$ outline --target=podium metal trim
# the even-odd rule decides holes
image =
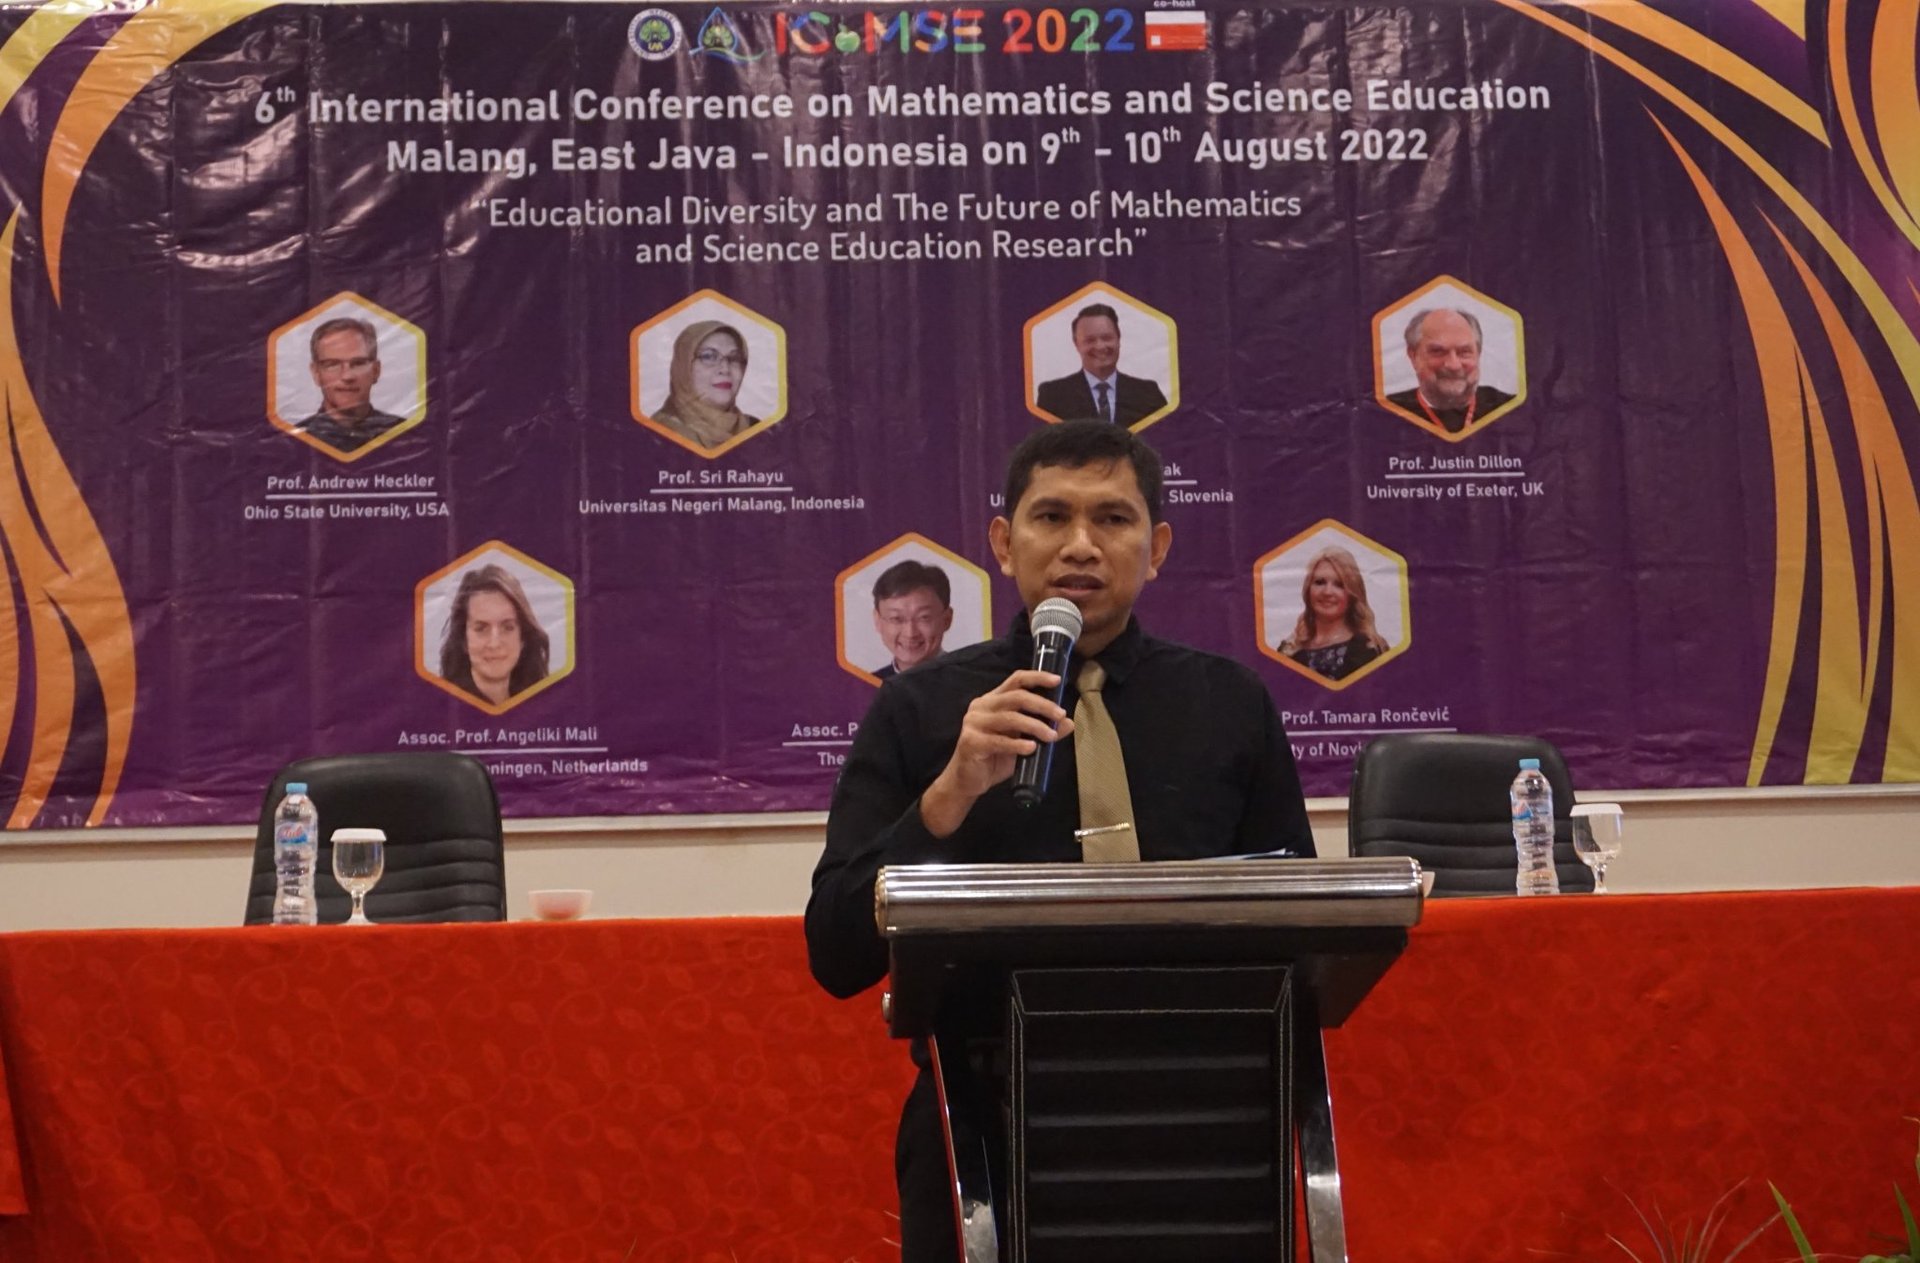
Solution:
[[[1255,860],[1101,864],[919,865],[882,868],[875,886],[875,920],[882,935],[890,939],[996,930],[1030,931],[1114,926],[1210,929],[1241,927],[1409,927],[1419,922],[1422,906],[1419,864],[1402,856],[1342,860]]]

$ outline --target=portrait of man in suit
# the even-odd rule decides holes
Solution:
[[[1059,420],[1094,418],[1127,427],[1167,407],[1168,401],[1159,382],[1119,372],[1121,332],[1116,308],[1101,301],[1082,308],[1071,321],[1071,337],[1080,362],[1080,371],[1042,382],[1036,390],[1036,409]]]

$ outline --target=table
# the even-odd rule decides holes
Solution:
[[[883,1263],[893,1259],[892,1124],[912,1073],[903,1047],[884,1037],[875,994],[837,1003],[810,983],[797,918],[526,925],[0,934],[0,1050],[28,1210],[0,1199],[0,1261],[11,1263],[192,1259],[580,1260],[659,1263]],[[1733,1186],[1731,1244],[1771,1214],[1768,1179],[1789,1194],[1819,1249],[1864,1253],[1898,1225],[1890,1183],[1905,1174],[1910,1198],[1920,1101],[1920,890],[1859,890],[1727,895],[1434,902],[1403,959],[1329,1046],[1352,1254],[1357,1263],[1620,1258],[1607,1233],[1634,1241],[1635,1208],[1697,1222]],[[9,1133],[0,1127],[0,1198],[8,1197]],[[1791,1252],[1777,1225],[1756,1258]]]
[[[1884,1250],[1901,1227],[1891,1185],[1901,1178],[1913,1202],[1920,1096],[1920,889],[1873,889],[1671,896],[1619,896],[1434,901],[1407,954],[1347,1025],[1327,1038],[1349,1226],[1355,1260],[1624,1260],[1609,1232],[1653,1259],[1633,1208],[1698,1225],[1718,1198],[1735,1188],[1724,1252],[1773,1214],[1769,1180],[1789,1198],[1816,1248],[1850,1258]],[[1777,1226],[1742,1259],[1798,1257],[1783,1227]]]
[[[22,1214],[26,1211],[26,1196],[12,1114],[10,1098],[5,1087],[6,1081],[4,1060],[0,1060],[0,1217]]]
[[[811,983],[797,919],[26,934],[0,936],[0,1035],[26,1176],[27,1214],[0,1220],[0,1258],[9,1263],[193,1260],[608,1260],[871,1260],[889,1257],[892,1123],[912,1076],[903,1048],[885,1038],[876,998],[841,1005]]]

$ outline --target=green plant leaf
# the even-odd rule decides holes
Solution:
[[[1732,1263],[1770,1228],[1780,1217],[1777,1212],[1723,1255],[1716,1252],[1716,1243],[1731,1212],[1731,1202],[1746,1182],[1742,1181],[1727,1189],[1716,1201],[1697,1230],[1690,1222],[1684,1223],[1677,1234],[1657,1204],[1650,1215],[1631,1198],[1622,1194],[1639,1221],[1650,1244],[1650,1253],[1644,1257],[1633,1247],[1617,1236],[1608,1233],[1607,1239],[1622,1250],[1633,1263]]]
[[[1894,1189],[1908,1238],[1907,1251],[1909,1258],[1920,1254],[1920,1225],[1917,1225],[1914,1215],[1902,1192],[1896,1182]],[[1916,1165],[1920,1167],[1920,1158],[1916,1158]]]
[[[1780,1215],[1785,1221],[1796,1246],[1800,1252],[1802,1263],[1816,1263],[1816,1257],[1789,1204],[1779,1190],[1769,1182],[1768,1186],[1779,1209]]]
[[[1760,1225],[1729,1252],[1722,1263],[1730,1263],[1756,1241],[1782,1217],[1777,1213]]]

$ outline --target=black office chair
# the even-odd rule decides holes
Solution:
[[[1555,820],[1555,863],[1562,892],[1590,892],[1593,876],[1573,850],[1569,823],[1575,795],[1563,757],[1551,743],[1535,737],[1473,734],[1395,734],[1375,738],[1361,752],[1355,763],[1349,806],[1349,850],[1353,856],[1410,856],[1435,873],[1435,896],[1514,893],[1518,870],[1507,794],[1521,758],[1537,758],[1552,788]]]
[[[366,899],[366,914],[376,922],[498,922],[506,919],[503,839],[498,799],[486,768],[469,756],[447,753],[387,753],[308,758],[280,770],[268,789],[262,808],[244,923],[270,923],[276,883],[273,847],[273,815],[288,783],[304,781],[317,810],[321,835],[316,881],[320,923],[343,923],[351,911],[351,898],[333,878],[329,838],[336,828],[378,827],[387,834],[384,877]]]

